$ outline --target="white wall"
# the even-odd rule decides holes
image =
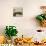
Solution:
[[[41,13],[40,9],[39,8],[41,5],[46,5],[46,0],[0,0],[0,32],[1,34],[4,33],[4,29],[6,25],[15,25],[16,26],[19,32],[19,34],[18,34],[20,36],[20,34],[22,34],[23,33],[26,36],[27,35],[27,36],[31,36],[31,34],[36,33],[36,29],[39,29],[40,28],[37,23],[35,19],[35,17],[36,15]],[[14,7],[23,7],[23,17],[13,17],[13,9]],[[2,33],[1,32],[2,32]]]

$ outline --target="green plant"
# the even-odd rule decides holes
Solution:
[[[36,19],[40,21],[43,21],[45,19],[46,21],[46,14],[43,14],[36,16]]]
[[[12,36],[16,36],[18,32],[15,26],[6,26],[5,32],[6,36],[8,36],[10,39]]]

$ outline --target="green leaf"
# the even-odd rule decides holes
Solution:
[[[15,26],[5,26],[7,27],[5,31],[7,32],[5,32],[6,36],[10,37],[15,36],[17,35],[18,31],[17,31]],[[15,29],[14,30],[14,28],[15,28]]]
[[[44,20],[44,18],[40,15],[39,15],[35,18],[40,21]]]
[[[46,16],[45,14],[45,18],[46,20]]]

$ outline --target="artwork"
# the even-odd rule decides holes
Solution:
[[[13,16],[15,17],[19,17],[23,16],[23,8],[21,7],[15,7],[13,10]]]

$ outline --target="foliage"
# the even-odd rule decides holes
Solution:
[[[43,21],[45,19],[46,21],[46,14],[43,14],[36,16],[36,19],[40,21]]]
[[[15,26],[6,26],[6,27],[5,31],[6,29],[5,33],[7,37],[8,36],[10,39],[12,36],[16,36],[18,32]]]

